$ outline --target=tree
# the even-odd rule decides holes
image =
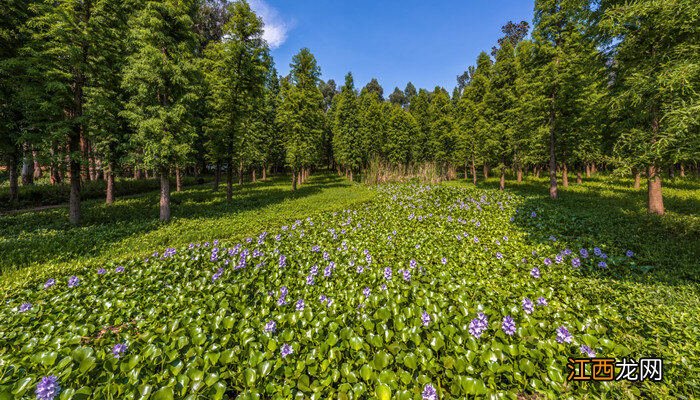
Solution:
[[[213,159],[227,162],[227,201],[232,201],[234,160],[238,161],[240,174],[246,161],[260,159],[259,142],[249,135],[257,130],[248,129],[253,122],[252,116],[264,105],[264,87],[271,64],[268,48],[262,37],[263,31],[263,24],[261,19],[257,17],[245,0],[241,0],[233,3],[229,12],[230,18],[223,28],[223,36],[225,40],[211,43],[206,51],[208,62],[206,77],[210,91],[208,99],[210,115],[206,124],[210,140],[209,147]]]
[[[302,182],[304,176],[319,157],[319,145],[323,132],[325,120],[323,95],[318,87],[320,71],[315,58],[308,48],[304,48],[292,58],[290,75],[282,81],[278,110],[277,120],[284,137],[284,145],[286,153],[286,162],[292,171],[292,187],[295,191],[298,185]]]
[[[384,101],[384,96],[383,98],[384,91],[382,87],[376,78],[372,78],[370,82],[362,89],[362,92],[366,91],[372,93],[376,95],[380,101]]]
[[[610,0],[602,2],[601,9],[604,13],[602,24],[613,40],[609,54],[615,59],[612,65],[614,104],[618,110],[625,108],[624,119],[617,124],[621,132],[615,144],[616,151],[625,167],[642,164],[647,166],[647,184],[648,212],[656,214],[665,214],[662,192],[662,173],[663,167],[681,160],[697,157],[700,147],[698,136],[698,111],[700,107],[700,72],[697,67],[700,60],[699,40],[697,27],[700,22],[700,6],[697,2],[676,0],[663,2],[647,0],[628,2]]]
[[[411,152],[411,141],[418,131],[418,127],[416,122],[412,115],[397,104],[391,104],[389,107],[385,141],[383,141],[383,152],[386,156],[387,161],[393,165],[406,165],[410,162]]]
[[[361,153],[361,167],[367,166],[371,160],[379,158],[383,156],[381,144],[385,140],[386,132],[386,117],[383,98],[382,100],[381,91],[377,90],[378,84],[375,79],[366,86],[362,90],[358,100],[358,115],[359,129],[357,133],[359,140],[359,149]]]
[[[352,181],[353,173],[358,171],[363,164],[360,131],[360,120],[358,102],[352,74],[348,73],[345,78],[345,83],[341,88],[341,92],[336,96],[337,100],[333,114],[332,128],[333,134],[333,152],[338,163],[346,168],[346,173]]]
[[[407,104],[407,99],[403,91],[397,87],[396,86],[394,90],[389,96],[389,102],[393,104],[400,105],[398,106],[405,107]]]
[[[156,169],[160,177],[160,221],[170,220],[170,193],[169,168],[184,162],[190,154],[195,133],[190,121],[188,110],[195,97],[192,88],[193,76],[196,72],[192,54],[197,41],[192,29],[192,17],[196,9],[193,1],[172,0],[160,1],[151,0],[144,3],[142,8],[130,20],[130,36],[135,51],[128,57],[124,72],[122,87],[129,95],[123,114],[135,129],[134,144],[143,149],[145,165]]]
[[[404,92],[406,99],[406,106],[409,106],[413,98],[417,95],[417,91],[414,85],[410,82],[408,82],[404,90]]]

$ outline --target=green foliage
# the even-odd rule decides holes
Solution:
[[[444,185],[385,185],[374,190],[374,201],[358,205],[337,204],[342,211],[296,209],[297,215],[277,216],[258,226],[259,212],[251,211],[246,229],[218,243],[219,230],[204,230],[211,241],[188,247],[178,233],[154,247],[135,250],[151,254],[145,257],[113,258],[74,271],[81,283],[69,289],[67,270],[52,270],[11,291],[4,300],[0,315],[6,345],[0,352],[3,368],[0,391],[6,397],[29,398],[41,376],[56,374],[65,394],[88,398],[135,397],[150,393],[151,398],[198,396],[218,398],[229,392],[239,396],[282,397],[415,398],[429,382],[437,388],[441,399],[480,395],[563,397],[689,397],[697,390],[695,365],[700,355],[696,341],[700,301],[695,284],[683,277],[698,275],[693,269],[698,249],[689,245],[698,235],[697,218],[684,216],[685,232],[673,229],[680,220],[645,216],[633,190],[620,194],[618,182],[600,182],[605,188],[615,184],[617,192],[582,187],[555,203],[542,198],[535,184],[519,193]],[[612,358],[654,356],[665,358],[664,382],[615,382],[604,385],[565,384],[567,357],[579,355],[582,343],[594,349],[598,355]],[[631,237],[630,228],[656,234],[667,229],[678,236],[666,239],[669,247],[645,246],[647,234]],[[469,334],[469,324],[480,311],[489,317],[489,327],[479,339]],[[520,308],[524,297],[549,300],[529,315]],[[499,326],[504,315],[514,316],[517,333],[508,337]],[[574,337],[572,343],[557,343],[555,330],[565,325]],[[570,265],[580,247],[592,252],[579,269]],[[576,253],[546,267],[542,262],[569,248]],[[608,268],[598,268],[593,246],[608,254]],[[606,215],[600,213],[600,196],[615,196]],[[114,358],[112,350],[118,342],[128,346],[121,358]],[[529,275],[531,267],[539,265],[542,277],[536,280]],[[306,280],[314,264],[319,267],[312,286]],[[56,285],[44,290],[45,277],[56,277]],[[290,344],[294,352],[282,358],[281,345]],[[692,187],[686,187],[689,201],[698,202]],[[17,310],[24,301],[33,305],[26,313]],[[634,215],[627,215],[623,204],[636,206]],[[264,332],[269,321],[276,321],[275,332]],[[197,191],[187,193],[183,200],[201,198]],[[323,204],[316,199],[295,199],[306,204]],[[306,302],[303,311],[295,307],[299,298]],[[393,268],[392,279],[385,279],[386,267]],[[408,281],[398,269],[411,271]],[[282,286],[289,293],[279,302]],[[624,255],[628,248],[636,253],[632,258]],[[424,312],[431,318],[427,324],[422,321]],[[234,268],[244,259],[246,267]]]

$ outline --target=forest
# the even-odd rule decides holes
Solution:
[[[46,176],[52,185],[70,185],[70,221],[80,224],[81,185],[104,179],[106,203],[115,201],[115,177],[159,177],[161,184],[161,220],[169,220],[170,179],[174,177],[178,191],[184,176],[213,175],[215,188],[224,179],[229,200],[235,181],[241,182],[244,175],[265,178],[269,171],[291,171],[293,187],[304,183],[313,170],[331,168],[351,179],[375,180],[420,172],[435,179],[469,178],[499,176],[503,188],[507,173],[521,182],[524,174],[548,175],[550,196],[556,199],[558,185],[568,187],[570,179],[580,183],[598,169],[634,177],[635,189],[646,180],[649,213],[664,214],[662,178],[697,174],[700,149],[698,7],[690,1],[536,1],[532,29],[527,21],[505,23],[498,44],[480,54],[474,64],[457,76],[457,85],[451,93],[444,87],[418,89],[410,82],[388,94],[375,78],[359,90],[349,72],[340,88],[332,79],[321,81],[321,69],[310,49],[302,48],[293,59],[289,76],[278,76],[267,44],[262,38],[263,24],[246,2],[192,1],[11,1],[3,17],[0,74],[2,90],[0,148],[7,173],[6,202],[18,202],[23,188]]]
[[[491,45],[454,73],[454,86],[417,87],[411,81],[386,91],[378,77],[358,83],[351,67],[341,83],[325,75],[312,47],[295,46],[288,72],[264,35],[268,26],[254,0],[3,0],[0,18],[0,399],[367,399],[433,400],[459,398],[567,399],[582,398],[700,398],[700,125],[700,2],[693,0],[534,0],[532,19],[506,18]],[[607,371],[582,367],[585,382],[573,377],[572,359],[586,362],[615,361]],[[496,12],[494,2],[473,2],[477,19]],[[353,3],[348,22],[371,11]],[[463,37],[453,51],[460,52],[473,38]]]

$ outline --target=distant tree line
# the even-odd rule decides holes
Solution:
[[[234,180],[242,182],[244,174],[265,178],[271,170],[291,172],[293,189],[305,182],[313,169],[328,167],[353,179],[376,161],[395,166],[431,164],[447,179],[455,178],[460,170],[476,184],[478,175],[500,177],[500,188],[504,188],[506,174],[512,172],[519,183],[526,172],[549,174],[551,198],[556,198],[559,183],[567,187],[571,173],[579,183],[599,167],[633,175],[638,188],[644,175],[647,182],[649,212],[664,214],[661,177],[698,169],[700,147],[700,3],[690,0],[609,0],[591,1],[535,0],[534,24],[507,22],[495,47],[479,55],[474,65],[458,76],[454,91],[417,89],[409,82],[404,90],[397,88],[387,96],[375,78],[359,91],[350,72],[339,89],[333,80],[321,81],[321,70],[309,49],[303,49],[293,58],[288,76],[278,76],[267,44],[263,39],[263,23],[245,0],[7,0],[0,23],[0,152],[9,177],[10,201],[17,200],[20,180],[24,186],[47,173],[52,184],[70,184],[70,221],[79,224],[81,183],[101,179],[107,181],[106,203],[114,202],[114,176],[158,176],[161,183],[160,217],[170,219],[170,177],[180,191],[182,175],[214,174],[217,189],[224,175],[228,200],[232,199]]]

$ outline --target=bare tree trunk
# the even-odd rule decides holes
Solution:
[[[471,171],[473,183],[475,186],[477,183],[477,178],[476,173],[475,160],[473,155],[472,154],[471,167]]]
[[[576,179],[578,185],[582,184],[582,171],[579,169],[577,169],[576,172]]]
[[[659,174],[659,168],[653,164],[648,167],[648,211],[653,214],[662,215],[665,213],[662,194],[662,185],[661,178]]]
[[[42,176],[42,170],[40,164],[38,160],[38,153],[36,149],[32,149],[33,167],[33,177],[35,180],[41,178]]]
[[[540,173],[541,169],[540,166],[536,166],[535,165],[534,170],[535,177],[539,179],[540,177]]]
[[[591,174],[593,174],[597,173],[597,167],[595,163],[592,163],[591,166]]]
[[[115,198],[114,175],[114,164],[111,160],[108,164],[107,172],[105,172],[106,178],[106,204],[113,204]]]
[[[18,162],[16,152],[13,151],[8,157],[8,165],[9,191],[10,189],[9,196],[10,196],[9,200],[12,205],[18,201],[18,176],[17,172]]]
[[[554,115],[554,110],[550,114],[550,147],[549,151],[550,155],[549,164],[549,172],[550,184],[549,193],[551,199],[557,199],[558,195],[557,180],[556,170],[557,168],[555,150],[555,138]]]
[[[636,168],[633,168],[634,183],[633,187],[635,190],[640,189],[641,181],[641,175],[640,171]]]
[[[671,179],[675,178],[675,165],[673,164],[672,163],[669,167],[669,176]]]
[[[30,151],[28,142],[23,145],[22,169],[21,173],[22,181],[22,186],[32,185],[34,182],[33,177],[34,173],[33,162]]]
[[[262,179],[264,182],[267,178],[267,167],[268,169],[267,163],[263,163],[262,172]]]
[[[82,156],[81,169],[82,177],[83,181],[90,181],[89,160],[89,152],[87,139],[85,137],[84,132],[80,131],[80,149]]]
[[[214,191],[218,191],[221,175],[221,162],[217,160],[215,167],[215,175],[214,179],[213,188]]]
[[[296,169],[292,169],[292,190],[295,191],[297,190],[297,174]]]
[[[97,180],[97,174],[96,161],[95,159],[91,144],[88,148],[89,152],[89,172],[90,180],[95,181]]]
[[[565,188],[569,186],[568,175],[568,167],[566,163],[563,163],[562,168],[562,177],[563,185]]]
[[[182,188],[182,172],[180,167],[178,166],[175,171],[176,173],[176,192],[181,192]]]
[[[238,185],[242,185],[243,183],[243,162],[241,161],[239,162],[238,173]]]
[[[585,166],[586,179],[591,177],[591,168],[590,164],[587,163]]]
[[[227,202],[231,203],[232,199],[232,195],[233,175],[233,161],[230,157],[229,160],[227,167]]]
[[[349,177],[350,181],[354,181],[353,175],[353,171],[351,168],[349,171]]]
[[[256,170],[257,169],[253,168],[252,173],[252,182],[255,183],[257,182],[256,175]]]
[[[81,143],[80,138],[80,134],[76,132],[70,135],[69,151],[71,155],[69,164],[70,174],[70,185],[69,208],[69,219],[71,224],[76,225],[80,224],[81,216],[80,192],[81,188],[81,162],[74,155],[79,152]]]
[[[501,167],[500,170],[500,177],[499,188],[501,191],[504,190],[505,186],[505,167]]]
[[[160,221],[164,222],[168,222],[171,217],[170,200],[170,185],[168,173],[169,172],[167,167],[161,167],[160,170]]]
[[[684,177],[683,178],[686,176],[685,171],[685,166],[682,162],[680,165],[680,177]]]
[[[516,172],[516,175],[517,183],[522,183],[523,179],[523,171],[522,166],[518,165]]]

